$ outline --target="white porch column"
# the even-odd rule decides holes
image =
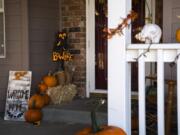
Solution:
[[[125,82],[128,80],[127,75],[129,67],[127,67],[126,58],[126,45],[131,42],[130,29],[126,28],[123,32],[125,34],[121,36],[117,35],[116,35],[108,41],[108,124],[110,125],[114,125],[120,127],[124,129],[128,135],[130,135],[130,118],[131,114],[130,107],[130,90],[128,85],[126,85],[130,83]],[[108,3],[108,26],[109,28],[113,28],[117,26],[120,22],[121,18],[125,18],[130,11],[131,9],[131,0],[109,0]]]

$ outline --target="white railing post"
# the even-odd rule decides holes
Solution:
[[[138,78],[139,94],[139,135],[146,135],[146,118],[145,114],[146,116],[145,109],[146,111],[145,106],[145,65],[144,56],[143,56],[139,58],[138,63]],[[144,52],[143,50],[139,50],[139,55],[140,55]]]
[[[180,135],[180,58],[178,58],[177,63],[177,108],[178,122],[177,121],[178,125],[178,127],[177,125],[178,129],[178,135]],[[180,50],[178,50],[177,52],[179,55],[180,51]]]
[[[164,117],[165,119],[164,114],[164,63],[163,50],[160,50],[160,48],[157,52],[157,85],[158,83],[157,88],[157,107],[158,113],[157,111],[158,117],[158,135],[165,135],[165,130],[164,125],[165,125],[164,121],[165,123]]]
[[[125,29],[122,36],[116,35],[110,39],[108,41],[108,124],[120,127],[126,131],[127,135],[131,135],[130,123],[131,111],[129,106],[130,104],[130,100],[129,98],[130,92],[127,86],[127,74],[126,49],[126,45],[131,42],[130,29]],[[109,0],[108,3],[108,27],[111,28],[117,27],[121,20],[121,18],[125,18],[128,13],[130,12],[131,8],[131,0]]]

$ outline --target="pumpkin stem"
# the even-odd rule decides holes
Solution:
[[[93,133],[97,133],[97,132],[101,131],[101,129],[99,125],[98,124],[96,117],[96,112],[99,108],[99,107],[105,103],[105,100],[101,99],[95,108],[95,110],[94,108],[91,112],[91,117],[92,131]]]

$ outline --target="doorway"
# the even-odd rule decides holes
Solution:
[[[107,65],[108,64],[107,59],[108,54],[107,51],[107,39],[103,37],[103,31],[102,31],[104,27],[107,27],[107,19],[108,21],[107,14],[107,0],[86,0],[86,11],[87,18],[86,25],[87,31],[86,35],[87,41],[86,43],[87,47],[86,52],[87,66],[86,64],[87,70],[86,69],[87,76],[87,83],[86,88],[87,92],[87,96],[89,96],[89,93],[107,93],[107,77],[107,70],[108,72]],[[140,0],[140,2],[136,3],[137,1],[135,0],[133,1],[132,2],[132,8],[138,13],[139,17],[132,25],[132,43],[136,43],[139,42],[134,40],[133,37],[138,32],[133,30],[138,26],[143,26],[145,23],[145,2],[144,0]],[[138,90],[137,81],[137,64],[135,63],[133,64],[132,65],[132,85],[133,91],[137,91]],[[156,16],[160,16],[157,14],[162,14],[162,8],[159,7],[160,3],[162,4],[162,0],[157,0],[155,6],[156,12],[155,17],[160,19],[156,19],[156,23],[162,26],[162,18]]]
[[[99,1],[100,0],[95,0],[95,89],[103,90],[107,90],[107,54],[108,56],[107,50],[107,46],[108,42],[106,37],[103,31],[104,28],[107,28],[107,20],[108,22],[107,13],[107,0]]]
[[[103,30],[104,27],[107,27],[107,0],[86,0],[86,17],[87,15],[86,22],[86,48],[86,61],[87,59],[86,66],[86,96],[89,97],[90,93],[107,93],[107,39],[104,37]]]

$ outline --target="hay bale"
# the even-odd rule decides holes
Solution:
[[[66,85],[60,85],[56,87],[50,88],[48,90],[48,94],[51,98],[52,105],[53,104],[59,104],[66,103],[72,101],[72,100],[76,94],[77,92],[76,87],[77,86],[73,84],[70,84]]]

